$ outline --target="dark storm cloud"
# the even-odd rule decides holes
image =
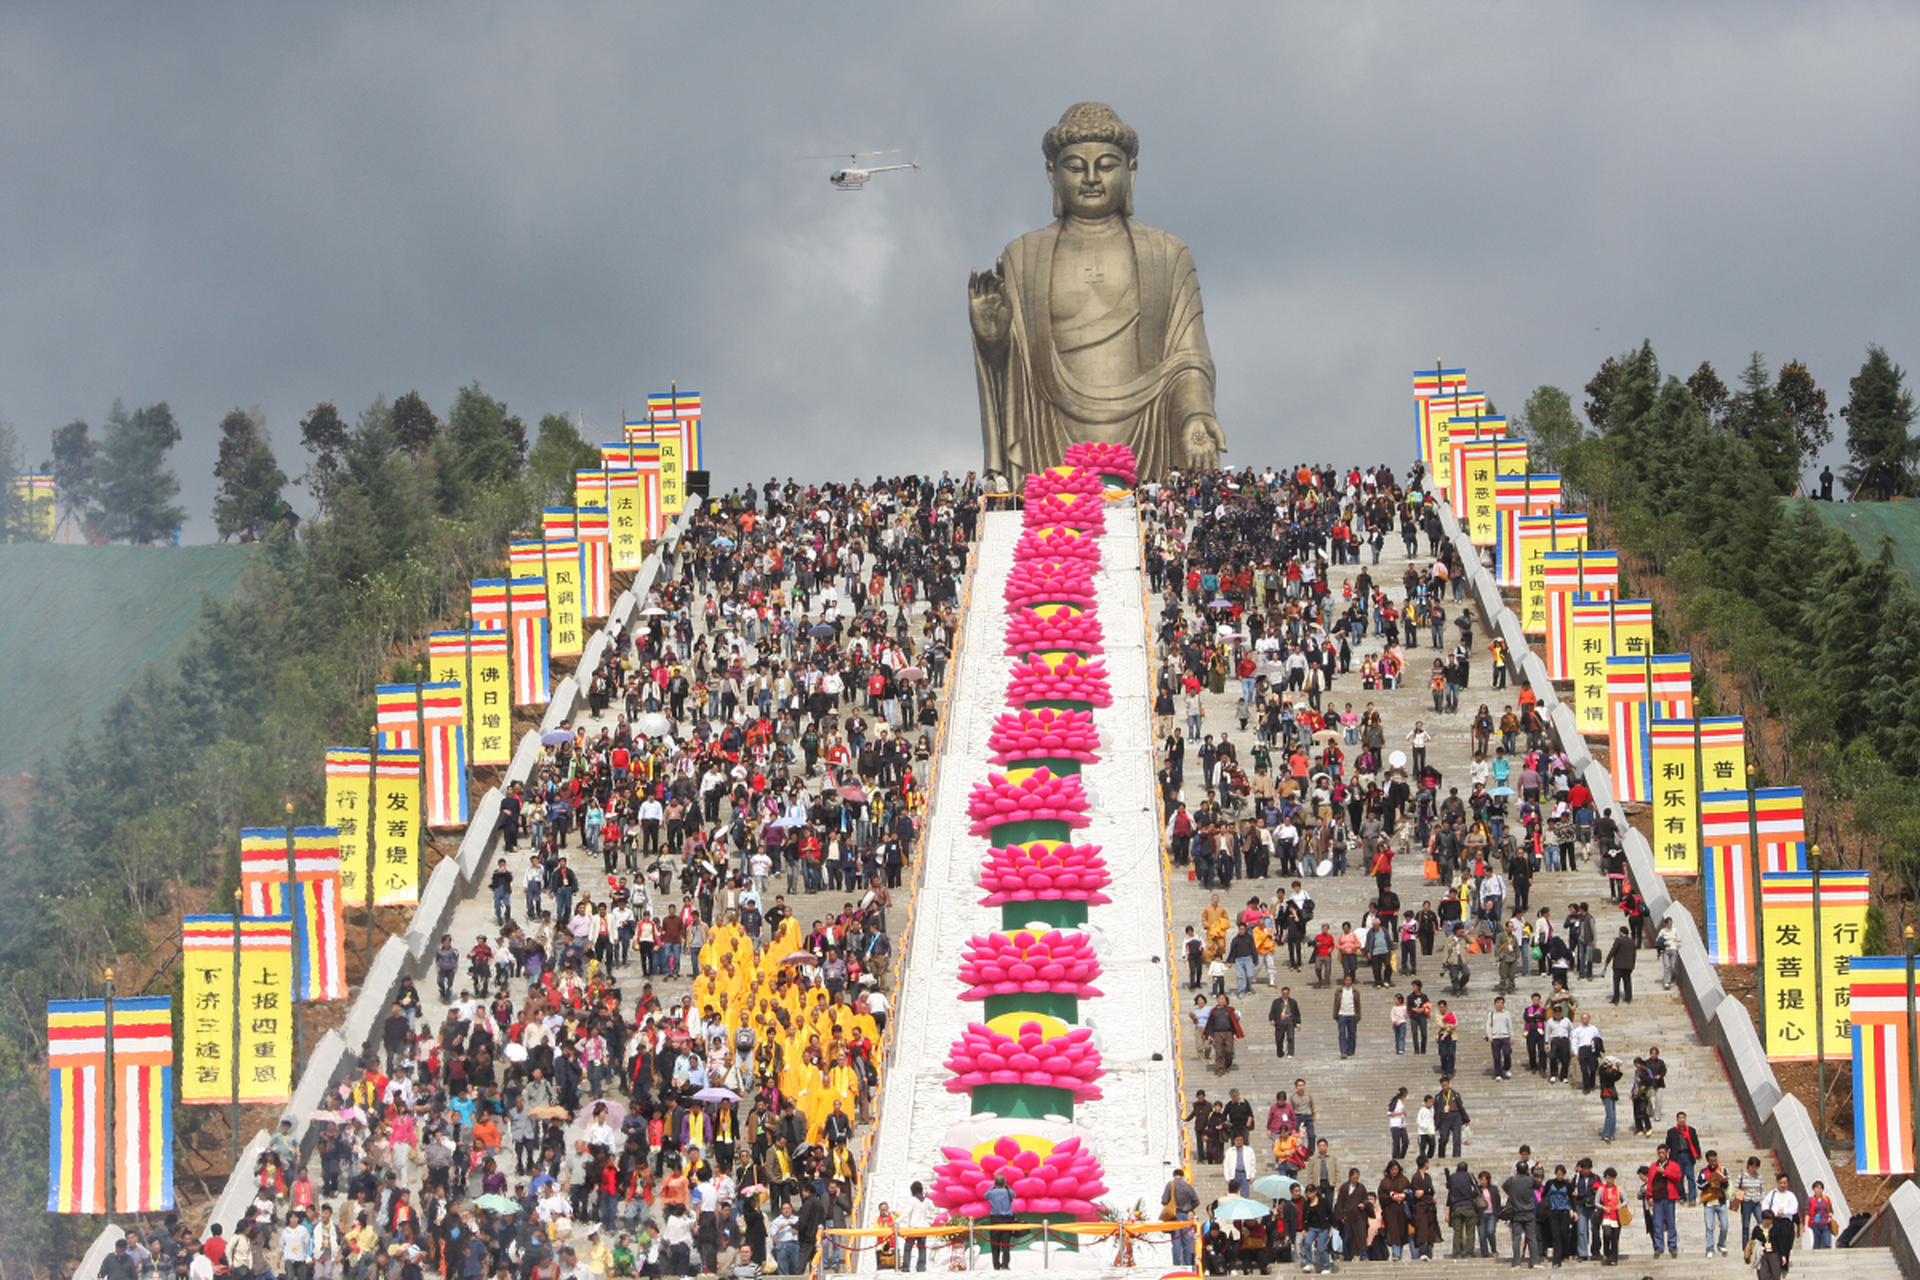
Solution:
[[[1915,365],[1915,144],[1920,21],[1909,6],[1666,5],[1320,6],[591,6],[573,5],[13,6],[0,15],[0,405],[37,459],[52,428],[78,415],[97,423],[112,399],[171,401],[188,434],[176,454],[196,537],[207,537],[216,422],[232,405],[263,407],[288,470],[301,469],[294,424],[322,397],[349,411],[417,386],[437,409],[474,378],[526,417],[566,410],[604,429],[671,377],[706,394],[719,481],[972,466],[979,441],[961,287],[1007,240],[1047,219],[1038,136],[1073,100],[1109,100],[1142,134],[1139,217],[1187,239],[1199,261],[1232,461],[1407,459],[1409,371],[1442,354],[1510,410],[1543,381],[1577,389],[1605,356],[1649,336],[1676,372],[1710,358],[1730,381],[1750,350],[1805,359],[1838,404],[1869,340]],[[899,145],[926,167],[843,195],[804,154]]]

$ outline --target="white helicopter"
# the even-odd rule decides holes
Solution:
[[[838,189],[844,191],[861,191],[875,174],[888,171],[917,170],[921,167],[915,162],[908,163],[865,167],[849,167],[836,170],[829,175],[830,182]],[[849,154],[849,160],[856,162],[864,157],[894,154],[898,154],[901,149],[884,150]],[[838,156],[809,156],[805,159],[838,159]]]

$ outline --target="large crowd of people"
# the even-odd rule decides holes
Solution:
[[[1505,697],[1505,652],[1492,644],[1488,684],[1500,703],[1468,708],[1477,618],[1462,603],[1463,567],[1415,473],[1404,486],[1388,471],[1206,474],[1153,492],[1147,570],[1161,600],[1156,704],[1162,810],[1173,866],[1215,893],[1176,945],[1201,1064],[1229,1082],[1262,998],[1277,1060],[1294,1059],[1304,1024],[1354,1058],[1363,1010],[1391,1026],[1394,1055],[1413,1054],[1436,1082],[1387,1099],[1380,1134],[1327,1133],[1304,1077],[1268,1104],[1261,1133],[1253,1099],[1199,1089],[1187,1102],[1194,1152],[1240,1198],[1269,1173],[1288,1179],[1265,1215],[1212,1220],[1199,1255],[1212,1273],[1296,1261],[1307,1271],[1331,1270],[1335,1260],[1436,1258],[1452,1231],[1452,1258],[1497,1258],[1505,1220],[1514,1262],[1618,1261],[1621,1231],[1638,1211],[1656,1253],[1678,1254],[1677,1208],[1701,1205],[1706,1257],[1758,1238],[1753,1251],[1785,1259],[1802,1224],[1821,1248],[1833,1239],[1832,1205],[1818,1186],[1803,1207],[1786,1188],[1722,1166],[1683,1113],[1660,1119],[1667,1066],[1656,1047],[1623,1061],[1574,992],[1577,982],[1611,975],[1613,1004],[1633,999],[1632,975],[1645,948],[1667,957],[1666,938],[1627,879],[1618,822],[1570,772],[1526,686]],[[1457,1086],[1462,1041],[1484,1041],[1491,1080],[1512,1079],[1516,1041],[1525,1041],[1526,1070],[1594,1099],[1599,1144],[1617,1141],[1617,1100],[1630,1098],[1633,1136],[1647,1141],[1644,1164],[1586,1156],[1548,1170],[1526,1147],[1477,1174],[1459,1159],[1472,1116]],[[1389,726],[1376,701],[1415,678],[1431,693],[1435,722],[1464,715],[1472,759],[1465,777],[1448,778],[1427,756],[1434,737],[1425,719]],[[1535,879],[1598,858],[1611,901],[1552,906],[1534,900]],[[1369,875],[1373,894],[1356,920],[1320,915],[1313,894],[1323,876]],[[1166,1194],[1206,1219],[1218,1209],[1182,1178]],[[1407,565],[1394,583],[1378,572],[1383,546],[1397,537]],[[1476,971],[1493,985],[1487,997],[1467,994]],[[1423,675],[1412,650],[1434,651]]]
[[[807,487],[776,481],[704,505],[668,552],[635,620],[581,678],[590,705],[569,737],[547,745],[532,778],[502,798],[502,855],[490,877],[492,928],[440,942],[431,993],[405,981],[370,1053],[307,1153],[285,1127],[250,1173],[259,1191],[245,1220],[200,1242],[182,1228],[133,1245],[136,1274],[287,1275],[299,1280],[592,1276],[803,1273],[821,1252],[839,1262],[830,1228],[848,1226],[860,1185],[859,1137],[881,1082],[899,889],[920,825],[946,667],[957,624],[955,592],[974,533],[982,489],[969,475]]]

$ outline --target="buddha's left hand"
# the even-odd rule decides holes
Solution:
[[[1223,429],[1212,414],[1191,414],[1185,421],[1182,441],[1185,452],[1185,467],[1189,470],[1215,470],[1220,466],[1219,455],[1228,450]]]

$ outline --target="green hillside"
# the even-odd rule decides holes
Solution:
[[[0,778],[32,770],[43,756],[57,753],[76,729],[93,724],[101,712],[151,661],[175,658],[198,624],[204,596],[230,597],[239,585],[251,549],[236,546],[166,547],[45,545],[0,545],[0,722]]]
[[[1920,501],[1841,503],[1809,501],[1804,504],[1810,506],[1830,524],[1854,537],[1859,544],[1863,555],[1876,556],[1882,536],[1891,537],[1898,566],[1916,587],[1920,589]]]

